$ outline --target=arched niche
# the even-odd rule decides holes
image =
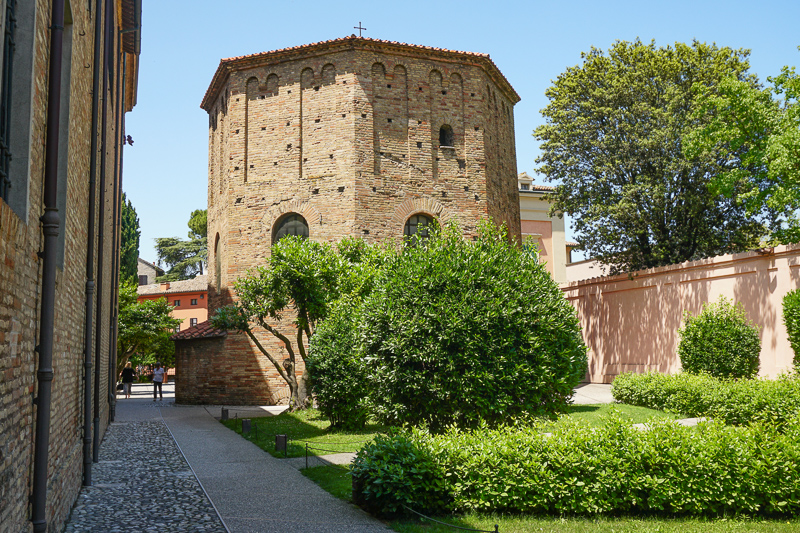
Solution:
[[[290,235],[295,235],[305,238],[309,238],[309,225],[305,218],[301,215],[295,212],[291,212],[283,215],[278,219],[273,227],[272,236],[272,243],[275,243],[285,236]]]
[[[335,84],[336,78],[336,70],[334,65],[329,63],[323,66],[322,71],[322,85],[330,85]]]

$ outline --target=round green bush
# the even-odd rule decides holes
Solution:
[[[311,338],[309,352],[306,363],[309,374],[309,386],[321,413],[330,420],[332,427],[344,429],[356,429],[363,428],[369,415],[369,403],[368,399],[369,381],[364,360],[359,349],[360,308],[358,302],[354,299],[347,298],[339,301],[333,305],[328,317],[320,323]]]
[[[687,312],[684,316],[684,327],[679,330],[680,339],[678,353],[684,371],[691,373],[705,372],[715,377],[724,378],[753,378],[758,372],[761,347],[758,327],[749,321],[742,306],[734,304],[722,296],[719,302],[705,304],[699,315],[694,316]]]
[[[586,350],[575,311],[537,257],[511,241],[503,230],[484,222],[475,241],[465,239],[455,225],[430,230],[430,237],[414,246],[409,245],[391,259],[382,272],[364,306],[364,350],[372,370],[373,400],[379,416],[389,424],[427,425],[432,431],[440,431],[449,426],[476,427],[483,421],[494,426],[522,414],[546,414],[561,410],[586,372]]]
[[[428,435],[417,431],[406,431],[388,435],[379,435],[358,452],[351,467],[353,483],[353,502],[373,514],[385,516],[408,514],[406,507],[424,514],[440,514],[451,510],[453,502],[452,490],[448,483],[443,469],[438,463],[432,450],[434,444]]]
[[[800,289],[796,289],[786,294],[783,299],[783,319],[794,355],[793,364],[795,370],[800,372]]]

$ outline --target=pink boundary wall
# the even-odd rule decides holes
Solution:
[[[576,308],[589,352],[588,381],[598,383],[609,383],[620,373],[653,370],[668,373],[680,371],[680,361],[676,353],[684,309],[697,314],[705,301],[715,302],[722,296],[742,303],[749,319],[759,326],[762,345],[760,375],[773,377],[791,368],[793,355],[783,323],[782,300],[785,294],[800,285],[800,245],[791,245],[738,254],[728,255],[635,272],[631,275],[606,276],[561,284],[566,297]]]

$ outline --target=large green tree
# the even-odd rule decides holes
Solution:
[[[533,255],[509,240],[505,229],[482,222],[477,241],[466,240],[456,225],[431,229],[423,246],[409,246],[390,258],[374,282],[374,289],[356,314],[360,318],[361,341],[354,346],[366,362],[372,383],[370,393],[379,417],[392,424],[427,425],[432,431],[442,431],[450,426],[476,427],[484,423],[500,425],[517,416],[548,414],[563,408],[586,371],[587,355],[576,313],[542,263]],[[320,325],[320,333],[337,331],[330,318]]]
[[[235,303],[220,309],[211,319],[213,327],[244,332],[273,365],[290,388],[290,408],[296,409],[304,406],[307,398],[307,368],[299,380],[295,371],[300,360],[307,362],[306,344],[314,334],[318,323],[328,315],[332,304],[344,294],[359,295],[370,290],[375,271],[365,265],[374,260],[373,248],[368,248],[362,241],[348,238],[335,245],[311,241],[298,236],[286,236],[272,246],[268,264],[254,270],[234,283]],[[262,343],[257,333],[260,329],[282,342],[288,356],[282,361]],[[294,332],[287,331],[286,324],[292,324]]]
[[[177,237],[156,238],[156,249],[159,265],[163,263],[167,271],[165,275],[159,277],[157,281],[173,281],[189,279],[204,273],[203,266],[207,259],[207,210],[196,210],[191,213],[188,225],[190,230],[188,234],[188,241]]]
[[[138,215],[130,200],[126,198],[126,194],[123,191],[121,205],[121,238],[120,261],[120,279],[137,279],[140,236],[141,234]]]
[[[145,363],[159,360],[166,366],[172,366],[174,359],[174,343],[169,338],[181,321],[170,316],[173,308],[164,298],[137,302],[137,282],[133,279],[121,280],[119,295],[117,368],[117,380],[128,360],[138,363]]]
[[[738,189],[746,191],[741,197],[750,213],[764,215],[769,219],[773,242],[800,242],[800,221],[797,214],[800,209],[800,78],[793,67],[785,66],[777,77],[767,79],[771,86],[761,88],[733,77],[723,80],[714,92],[702,87],[698,88],[701,106],[697,114],[707,119],[707,125],[690,136],[685,152],[691,157],[711,151],[716,151],[725,155],[730,163],[726,170],[715,176],[714,185],[723,193],[729,195]]]
[[[725,171],[731,160],[726,152],[712,149],[689,157],[683,153],[684,136],[708,123],[709,116],[695,116],[697,93],[692,87],[704,87],[713,92],[728,76],[755,87],[758,80],[748,72],[748,52],[698,42],[663,47],[637,42],[617,41],[607,52],[594,48],[582,55],[583,63],[562,73],[545,93],[551,102],[542,111],[547,123],[535,129],[534,136],[542,142],[538,171],[555,184],[552,211],[572,216],[577,239],[586,252],[611,266],[612,272],[630,271],[756,247],[765,231],[762,222],[748,214],[738,198],[745,190],[734,184],[726,197],[710,186],[714,177]]]

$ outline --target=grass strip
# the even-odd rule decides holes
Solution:
[[[276,416],[266,416],[251,419],[251,432],[243,436],[275,457],[283,458],[284,454],[275,450],[275,435],[284,434],[290,438],[286,457],[304,457],[306,452],[306,443],[309,443],[309,455],[325,455],[344,452],[355,453],[377,434],[389,431],[391,427],[370,422],[363,430],[351,431],[337,431],[331,429],[328,420],[314,408],[290,413],[286,412]],[[621,418],[636,423],[642,423],[655,418],[676,419],[679,415],[642,407],[620,404],[594,404],[590,405],[568,405],[566,415],[548,425],[552,429],[557,428],[569,418],[574,418],[585,422],[594,427],[600,427],[612,410],[616,410]],[[242,435],[242,419],[231,419],[220,423]]]
[[[587,518],[551,517],[546,516],[481,514],[472,513],[456,517],[435,517],[439,520],[463,527],[491,530],[497,523],[501,533],[529,533],[533,532],[554,533],[773,533],[800,533],[800,519],[782,520],[750,519],[743,517],[712,519],[637,517],[609,517]],[[330,465],[304,469],[302,473],[332,495],[347,502],[352,500],[352,484],[348,466]],[[411,518],[391,520],[388,524],[394,531],[402,533],[453,533],[454,529]]]
[[[290,413],[286,412],[279,415],[251,418],[251,431],[243,436],[273,456],[281,458],[285,455],[275,450],[275,436],[280,434],[287,435],[289,439],[286,457],[304,457],[306,452],[306,443],[309,443],[309,455],[324,455],[347,452],[353,453],[357,451],[367,442],[373,439],[376,434],[388,431],[390,427],[371,423],[362,430],[342,432],[331,430],[329,422],[315,408]],[[242,419],[230,419],[220,423],[242,435]]]
[[[491,530],[498,523],[500,533],[529,533],[533,532],[552,533],[750,533],[795,533],[800,531],[800,520],[754,520],[739,518],[708,520],[680,518],[669,519],[628,517],[587,519],[577,518],[555,518],[549,517],[485,515],[470,514],[442,520],[462,527]],[[424,521],[396,520],[388,524],[393,530],[402,533],[452,533],[456,530]]]

